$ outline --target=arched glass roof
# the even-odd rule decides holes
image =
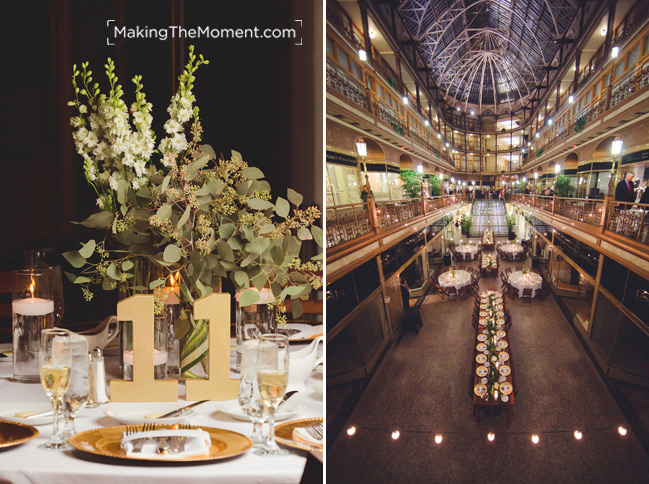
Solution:
[[[449,103],[453,105],[475,104],[479,111],[490,108],[499,113],[503,105],[513,109],[541,83],[546,73],[545,67],[550,64],[560,46],[557,42],[568,30],[578,10],[576,0],[403,0],[397,9],[408,31],[419,43],[418,47],[433,76]]]

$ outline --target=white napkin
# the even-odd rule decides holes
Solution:
[[[121,448],[125,450],[128,456],[132,456],[142,455],[148,458],[169,459],[176,459],[194,456],[207,455],[211,444],[211,438],[209,433],[200,429],[175,430],[173,429],[161,429],[163,430],[146,431],[124,436],[121,441]],[[184,452],[160,454],[157,453],[160,443],[164,437],[185,437],[185,448]],[[140,452],[134,453],[133,450],[135,442],[143,438],[150,438],[150,440],[145,441]],[[168,444],[171,449],[171,443]]]
[[[296,427],[293,431],[293,441],[322,449],[323,445],[323,439],[316,439],[308,433],[304,427]]]

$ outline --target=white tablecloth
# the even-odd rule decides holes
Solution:
[[[455,277],[453,277],[450,271],[444,273],[440,275],[438,279],[440,286],[445,288],[454,287],[459,290],[461,287],[465,286],[470,283],[471,279],[470,274],[466,271],[459,270],[455,270]]]
[[[509,274],[509,281],[512,286],[516,288],[519,292],[519,297],[522,296],[523,289],[528,288],[532,288],[532,297],[536,297],[536,293],[542,286],[542,280],[541,276],[535,273],[531,272],[527,274],[523,274],[520,270]]]
[[[456,253],[462,253],[466,261],[467,260],[474,260],[476,257],[478,249],[477,245],[460,245],[455,248]]]
[[[524,248],[520,245],[512,243],[501,244],[500,249],[503,251],[511,254],[516,255],[523,252]]]
[[[187,482],[196,483],[278,483],[299,483],[303,474],[307,452],[290,448],[288,457],[265,457],[253,455],[252,449],[238,457],[209,464],[186,465],[162,464],[103,458],[75,451],[47,451],[36,448],[51,436],[52,424],[37,426],[40,436],[20,445],[0,450],[0,483],[23,484],[55,484],[154,483],[179,484]],[[50,402],[40,384],[24,384],[12,382],[12,358],[0,358],[0,403],[21,402]],[[228,415],[217,411],[215,404],[209,402],[194,408],[195,415],[189,420],[192,425],[202,425],[227,429],[249,436],[252,430],[252,423],[239,421]],[[323,417],[323,395],[314,389],[322,383],[322,373],[313,372],[306,381],[307,392],[301,392],[291,398],[305,406],[304,411],[290,419]],[[102,407],[82,410],[76,420],[76,428],[78,432],[100,427],[122,425],[103,414]],[[106,357],[108,375],[117,375],[117,362]],[[184,399],[184,385],[179,385],[179,399]],[[182,407],[183,401],[178,401],[178,407]]]

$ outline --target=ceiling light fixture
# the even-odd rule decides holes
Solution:
[[[405,105],[408,105],[409,103],[409,101],[407,95],[403,96],[402,100]]]
[[[570,95],[568,99],[569,103],[572,103],[570,104],[574,103],[574,96],[572,95]]]
[[[367,59],[367,55],[365,50],[361,49],[358,52],[359,59],[362,61],[366,61]]]
[[[617,58],[619,54],[619,47],[616,46],[612,48],[611,57],[613,58]]]

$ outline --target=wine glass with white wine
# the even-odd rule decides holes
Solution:
[[[257,376],[260,395],[262,401],[268,410],[269,432],[265,448],[256,450],[256,455],[284,455],[289,453],[284,449],[279,448],[275,440],[274,419],[275,412],[285,393],[288,382],[289,360],[289,342],[287,336],[276,334],[264,334],[261,338],[258,351],[257,362]]]
[[[69,387],[71,362],[71,339],[69,331],[58,328],[41,330],[40,369],[41,382],[52,403],[53,415],[53,431],[50,440],[38,447],[45,449],[63,450],[68,447],[62,433],[59,419],[62,406],[62,398]]]

